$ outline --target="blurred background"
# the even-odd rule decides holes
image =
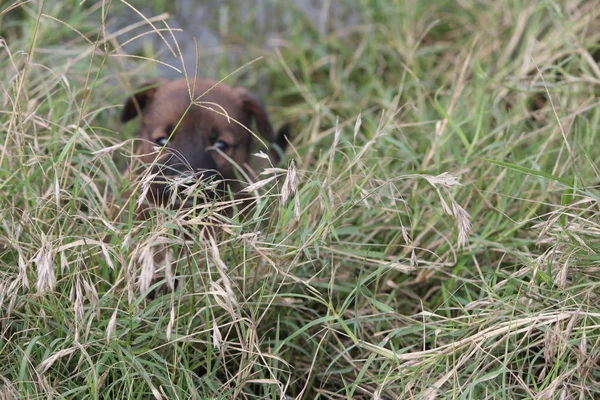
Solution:
[[[129,3],[137,9],[124,8],[114,15],[107,27],[109,31],[115,32],[140,21],[140,12],[147,16],[156,16],[166,12],[172,15],[167,24],[174,32],[162,31],[162,38],[158,33],[143,34],[148,31],[148,26],[134,29],[120,39],[125,42],[142,34],[143,36],[124,45],[123,49],[126,53],[158,57],[164,64],[157,65],[159,73],[167,77],[177,77],[182,67],[182,59],[169,50],[177,48],[177,42],[188,71],[193,71],[197,62],[201,76],[215,77],[219,63],[214,63],[217,58],[232,70],[237,69],[243,63],[254,59],[259,52],[272,52],[277,46],[286,46],[290,37],[304,30],[305,41],[303,45],[310,45],[310,37],[315,34],[325,36],[337,31],[360,23],[359,11],[353,2],[333,1],[297,0],[293,1],[261,0],[246,2],[223,0],[178,0],[173,2],[157,1],[133,1]],[[307,25],[313,28],[314,33],[300,27]]]
[[[0,398],[70,398],[419,399],[600,399],[600,192],[600,134],[600,1],[596,0],[421,0],[242,1],[0,0]],[[292,139],[284,161],[265,175],[252,218],[237,216],[223,220],[228,230],[214,245],[205,241],[204,226],[216,217],[211,209],[196,210],[192,220],[185,210],[155,209],[152,220],[115,217],[115,207],[126,211],[141,192],[139,183],[123,174],[114,159],[134,157],[139,120],[123,125],[118,119],[124,100],[149,78],[197,75],[248,88],[262,98],[275,126],[292,123]],[[149,300],[137,284],[148,255],[165,242],[182,251],[175,261],[184,289]],[[224,285],[230,285],[237,304],[225,302]],[[229,269],[222,275],[215,270],[222,264]]]

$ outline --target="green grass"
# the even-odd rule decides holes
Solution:
[[[262,96],[276,125],[293,122],[293,141],[278,177],[256,190],[257,201],[250,218],[222,218],[212,207],[188,213],[157,209],[149,221],[115,217],[115,207],[129,207],[120,196],[131,189],[136,200],[141,188],[118,169],[132,153],[136,125],[124,127],[117,122],[121,104],[137,85],[157,74],[157,55],[150,47],[133,56],[119,49],[126,36],[107,37],[106,23],[129,8],[122,2],[28,2],[0,5],[0,188],[0,399],[92,398],[397,399],[539,399],[600,397],[600,209],[599,168],[600,10],[595,1],[391,1],[363,0],[351,3],[360,25],[339,27],[324,34],[288,4],[278,6],[288,34],[278,51],[261,49],[259,43],[247,43],[240,58],[215,57],[211,78],[222,78],[259,57],[225,82],[248,87]],[[152,272],[152,252],[163,247],[171,249],[183,289],[150,300],[139,288],[139,277]],[[254,17],[240,18],[230,10],[232,20],[223,38],[224,46],[243,45],[254,29]],[[226,227],[214,243],[202,231],[215,222]],[[154,16],[162,13],[162,1],[153,1]]]

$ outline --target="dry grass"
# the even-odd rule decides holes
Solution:
[[[247,191],[256,200],[252,210],[226,218],[218,211],[231,203],[200,204],[192,210],[155,209],[147,221],[132,219],[148,179],[134,180],[120,172],[123,161],[132,159],[135,128],[117,124],[120,103],[136,84],[155,74],[162,57],[147,48],[132,56],[121,48],[135,30],[133,43],[147,36],[172,37],[172,24],[157,1],[144,10],[136,2],[20,2],[0,6],[0,128],[0,398],[103,398],[494,399],[597,398],[600,394],[600,307],[600,212],[598,132],[599,1],[560,2],[360,2],[352,7],[360,23],[351,26],[311,25],[288,5],[278,6],[282,21],[289,21],[287,34],[274,51],[247,44],[240,58],[214,57],[214,77],[261,90],[276,122],[293,122],[294,136],[285,163],[265,169]],[[255,28],[252,17],[221,29],[226,49]],[[132,12],[138,23],[112,31],[111,17]],[[146,295],[165,283],[172,286],[177,278],[180,289],[150,299]],[[166,51],[180,57],[178,42]]]

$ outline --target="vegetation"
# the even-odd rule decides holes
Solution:
[[[277,6],[283,33],[275,50],[255,40],[256,15],[235,15],[236,1],[218,19],[224,54],[207,60],[198,52],[211,77],[255,90],[263,97],[277,126],[290,121],[293,125],[292,144],[279,168],[266,170],[252,190],[256,205],[244,216],[219,216],[219,204],[203,205],[194,210],[155,210],[147,221],[126,217],[137,203],[123,201],[124,193],[139,199],[144,185],[122,174],[122,164],[134,154],[136,126],[123,127],[117,120],[121,104],[137,85],[158,74],[164,53],[149,44],[127,53],[122,46],[140,28],[146,37],[171,36],[172,19],[160,14],[179,10],[156,0],[137,14],[142,2],[6,1],[0,5],[0,188],[0,398],[325,399],[509,399],[600,398],[600,174],[599,169],[600,9],[594,0],[540,1],[385,1],[325,2],[349,13],[352,18],[311,21],[286,1]],[[169,271],[155,271],[152,253],[163,247],[171,249],[173,272],[179,278],[180,290],[148,298],[148,293],[172,277]],[[110,21],[126,12],[136,17],[137,23],[116,31]],[[155,273],[163,277],[144,292],[139,286]],[[215,223],[223,228],[216,239],[205,233]]]

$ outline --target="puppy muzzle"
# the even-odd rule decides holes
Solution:
[[[153,170],[154,177],[151,187],[151,191],[156,203],[166,206],[178,208],[188,208],[196,205],[219,200],[224,194],[226,190],[225,182],[221,174],[215,170],[202,170],[194,172],[188,171],[180,172],[168,166],[156,166]]]

